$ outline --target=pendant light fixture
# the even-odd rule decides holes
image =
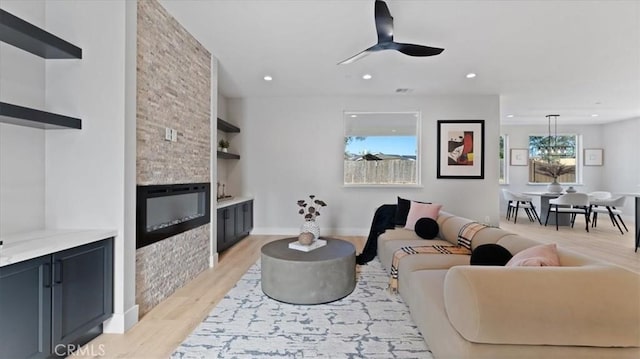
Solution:
[[[548,121],[548,135],[545,147],[539,149],[541,153],[543,153],[549,162],[554,157],[563,157],[567,156],[567,146],[563,144],[558,145],[557,125],[558,117],[561,115],[555,114],[550,114],[545,116]],[[552,134],[552,122],[553,120],[554,130]]]

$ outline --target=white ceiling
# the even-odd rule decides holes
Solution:
[[[434,57],[414,58],[392,51],[374,53],[352,64],[342,66],[337,63],[374,44],[376,40],[372,0],[160,0],[164,7],[219,60],[219,92],[228,97],[358,95],[403,96],[445,94],[484,94],[501,96],[502,124],[546,124],[545,114],[560,113],[560,122],[566,124],[606,123],[640,116],[640,0],[568,1],[466,0],[450,1],[388,0],[387,4],[394,19],[394,40],[446,48],[442,54]],[[395,93],[399,87],[413,90],[406,94]],[[360,78],[365,72],[374,76],[370,81]],[[264,82],[263,75],[273,75],[274,81]],[[470,71],[478,74],[473,80],[465,77]]]

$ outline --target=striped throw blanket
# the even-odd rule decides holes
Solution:
[[[470,250],[464,247],[458,246],[453,246],[434,245],[430,246],[425,246],[413,247],[409,246],[403,247],[395,251],[393,257],[391,268],[391,273],[389,285],[389,288],[392,293],[396,293],[398,289],[398,268],[400,259],[409,255],[425,253],[440,254],[447,254],[468,255],[472,254]]]
[[[462,226],[462,227],[459,231],[457,241],[459,246],[466,248],[471,250],[471,243],[474,236],[481,230],[490,226],[477,222],[471,222]]]
[[[477,222],[471,222],[462,226],[458,233],[458,239],[457,237],[458,246],[447,246],[439,245],[412,247],[410,246],[402,247],[394,252],[391,268],[389,287],[391,292],[396,293],[398,288],[398,269],[400,259],[409,255],[425,253],[440,254],[471,255],[471,244],[474,236],[483,229],[490,226]]]

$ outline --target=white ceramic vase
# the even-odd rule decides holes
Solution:
[[[547,190],[550,193],[559,193],[563,192],[563,190],[562,186],[558,183],[556,178],[554,178],[553,182],[552,182],[548,185]]]
[[[304,222],[303,222],[302,226],[301,224],[300,232],[303,233],[307,232],[312,233],[314,237],[313,240],[314,241],[320,238],[320,229],[318,223],[314,220],[309,220]]]

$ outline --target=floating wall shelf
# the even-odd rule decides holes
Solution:
[[[82,59],[82,49],[52,34],[5,11],[0,8],[0,41],[7,43],[46,59]]]
[[[241,129],[234,125],[219,118],[217,120],[217,124],[218,130],[228,133],[239,133]]]
[[[5,123],[43,129],[82,129],[82,123],[80,119],[57,114],[29,108],[15,105],[3,102],[0,102],[0,123]]]
[[[227,159],[240,159],[240,155],[235,154],[226,152],[218,151],[217,152],[217,156],[218,158]]]

